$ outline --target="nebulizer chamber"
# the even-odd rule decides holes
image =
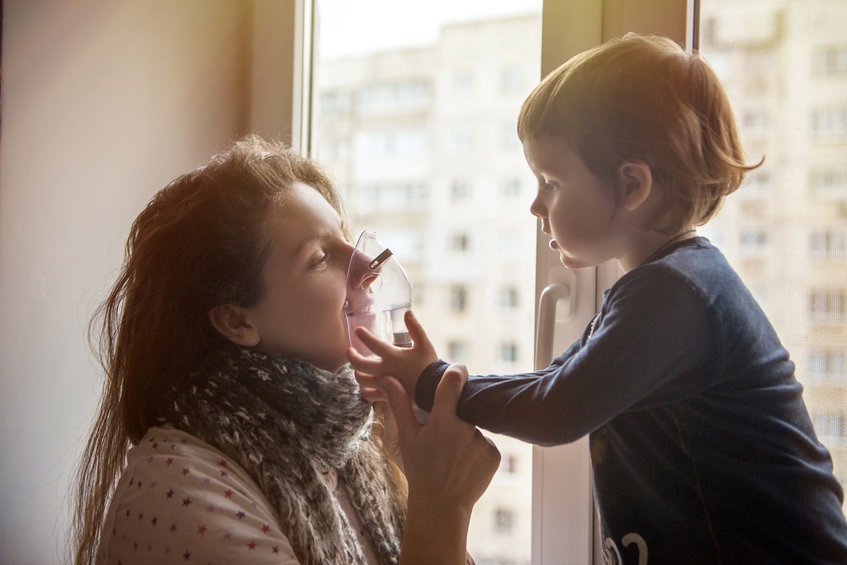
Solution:
[[[404,316],[411,306],[411,285],[407,276],[400,263],[390,250],[371,231],[363,231],[358,238],[348,267],[347,280],[347,295],[344,308],[347,319],[348,333],[351,345],[362,354],[367,355],[372,353],[355,335],[354,330],[358,327],[364,327],[379,338],[400,347],[411,347],[412,343],[405,323]]]

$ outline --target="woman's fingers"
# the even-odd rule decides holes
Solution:
[[[393,414],[397,429],[404,461],[407,460],[406,451],[413,448],[421,427],[418,423],[413,412],[411,402],[402,385],[395,379],[389,377],[385,379],[385,384],[387,388],[387,396],[392,414]]]

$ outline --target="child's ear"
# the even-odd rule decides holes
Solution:
[[[260,342],[260,336],[258,330],[249,320],[244,309],[238,306],[231,304],[225,304],[214,307],[209,311],[208,316],[211,324],[221,335],[234,344],[247,347],[252,347],[257,346]]]
[[[653,188],[652,172],[649,166],[646,162],[639,160],[629,160],[621,164],[619,168],[619,176],[621,184],[621,203],[623,208],[628,211],[634,211],[647,200]]]

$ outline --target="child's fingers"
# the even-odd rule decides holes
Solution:
[[[355,329],[355,334],[358,339],[375,354],[381,357],[390,351],[393,345],[382,341],[370,332],[367,328],[361,327]]]
[[[423,327],[417,318],[411,310],[409,310],[404,314],[404,319],[411,338],[416,346],[423,345],[431,349],[431,343]]]
[[[349,361],[357,373],[377,374],[382,367],[382,359],[375,357],[365,357],[353,348],[348,348],[347,355]]]

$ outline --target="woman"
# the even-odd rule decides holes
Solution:
[[[445,405],[439,418],[421,428],[411,420],[408,399],[398,385],[390,397],[401,426],[399,438],[408,471],[409,515],[406,521],[406,481],[396,465],[386,458],[381,435],[371,432],[372,414],[346,361],[348,338],[342,309],[346,291],[346,271],[352,251],[337,194],[325,174],[314,163],[281,146],[250,135],[200,168],[177,178],[156,195],[132,225],[121,275],[99,312],[102,323],[101,356],[107,379],[99,412],[80,467],[75,522],[77,563],[211,562],[216,563],[362,563],[465,562],[465,542],[470,510],[495,473],[500,454],[474,428],[455,419],[455,405],[463,381],[460,375],[442,393]]]

